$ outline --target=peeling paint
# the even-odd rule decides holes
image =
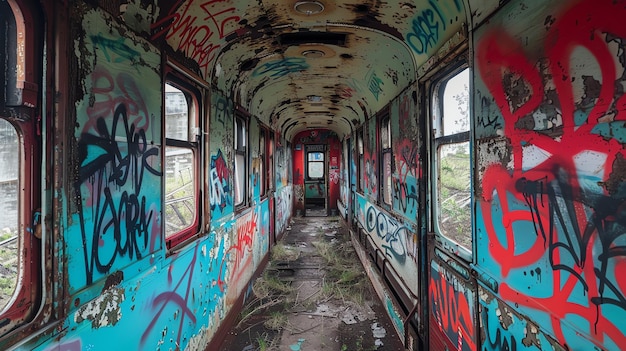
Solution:
[[[122,310],[121,305],[125,298],[125,289],[116,287],[109,289],[93,300],[81,306],[74,314],[74,321],[77,323],[81,323],[84,321],[91,321],[92,328],[96,329],[102,327],[116,325],[122,317]]]

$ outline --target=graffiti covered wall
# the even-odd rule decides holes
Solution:
[[[233,193],[234,189],[233,160],[233,151],[234,109],[232,102],[219,93],[214,92],[211,97],[211,128],[210,149],[212,152],[210,159],[209,183],[210,195],[211,219],[216,220],[222,218],[226,218],[233,214]]]
[[[231,306],[246,287],[264,254],[268,252],[269,234],[269,212],[268,201],[263,201],[262,206],[246,211],[244,214],[216,229],[217,235],[224,237],[227,249],[225,259],[221,262],[220,275],[218,283],[226,292],[226,303]]]
[[[157,50],[119,25],[117,20],[103,12],[82,4],[73,12],[74,48],[78,63],[82,92],[77,95],[75,140],[77,152],[74,191],[68,198],[70,215],[66,220],[67,231],[63,238],[64,268],[69,288],[61,286],[55,296],[65,294],[67,317],[59,322],[59,332],[49,339],[35,338],[25,348],[37,350],[82,350],[110,344],[112,340],[131,349],[200,349],[206,346],[237,300],[248,288],[250,280],[268,252],[270,220],[269,200],[261,201],[252,181],[250,186],[254,198],[250,207],[234,216],[232,200],[233,165],[232,161],[233,105],[217,93],[212,97],[211,124],[215,126],[211,140],[213,153],[206,157],[210,210],[213,219],[209,232],[199,234],[199,240],[168,253],[163,245],[162,188],[162,132],[161,103],[163,96],[161,70],[162,59]],[[252,149],[251,156],[258,156],[259,149]],[[123,334],[119,330],[134,331]]]
[[[297,192],[295,187],[292,182],[297,177],[294,174],[292,179],[293,159],[292,153],[290,147],[284,145],[284,139],[277,137],[276,144],[276,149],[274,158],[275,168],[275,217],[275,228],[277,236],[282,234],[287,227],[293,213],[294,201]]]
[[[416,95],[411,89],[394,98],[390,106],[391,136],[392,149],[391,166],[391,206],[383,205],[379,199],[380,186],[378,179],[379,158],[376,152],[379,135],[377,118],[371,118],[364,124],[364,163],[362,171],[364,188],[362,194],[357,194],[354,212],[355,217],[361,227],[371,240],[376,250],[382,252],[395,271],[403,278],[402,284],[416,297],[419,291],[418,268],[419,263],[418,254],[420,238],[418,232],[418,181],[420,177],[420,162],[418,154],[420,142],[416,113]],[[349,165],[353,171],[353,185],[358,179],[356,160]]]
[[[227,42],[227,37],[243,27],[240,21],[248,8],[251,4],[244,2],[234,3],[230,1],[180,1],[169,2],[169,8],[164,7],[160,10],[166,13],[151,25],[151,39],[165,39],[174,51],[180,51],[187,57],[196,62],[198,71],[203,77],[208,78],[212,66],[215,62],[215,58]]]
[[[464,19],[464,5],[462,0],[437,0],[435,1],[428,1],[428,5],[417,8],[413,17],[410,22],[410,29],[405,33],[404,38],[407,44],[412,50],[415,55],[424,57],[434,54],[445,42],[444,38],[449,38],[461,28]]]
[[[345,139],[342,144],[342,148],[339,185],[339,197],[337,205],[339,210],[340,215],[347,219],[347,212],[349,207],[350,187],[351,185],[349,177],[350,163],[350,154],[352,151],[350,145],[350,139]]]
[[[283,233],[287,226],[292,215],[293,211],[293,206],[292,191],[293,185],[283,187],[276,192],[275,199],[276,206],[275,207],[275,220],[276,224],[275,228],[277,233]]]
[[[467,351],[472,350],[477,350],[475,336],[475,288],[462,278],[445,267],[439,264],[437,260],[432,260],[430,269],[429,294],[430,344],[431,349],[444,349],[444,348]]]
[[[389,261],[392,267],[403,277],[414,277],[414,279],[406,279],[407,288],[417,295],[418,282],[417,280],[418,274],[418,252],[417,241],[415,237],[416,230],[414,226],[409,223],[404,223],[398,220],[383,210],[368,202],[364,197],[357,195],[357,219],[360,225],[365,231],[375,245],[385,256]]]
[[[81,25],[85,32],[74,43],[75,51],[81,58],[79,65],[85,95],[79,98],[76,104],[76,123],[75,136],[77,144],[79,168],[75,183],[75,202],[77,207],[66,236],[67,251],[72,253],[68,259],[70,289],[76,291],[134,262],[147,257],[161,247],[161,200],[162,176],[161,153],[161,78],[157,71],[161,58],[149,45],[139,46],[132,39],[114,29],[109,31],[109,23],[95,12],[88,12],[83,16]]]
[[[393,161],[392,188],[392,202],[394,212],[400,214],[407,220],[416,223],[419,205],[418,201],[419,187],[418,181],[421,177],[421,169],[419,155],[422,139],[417,125],[416,108],[416,91],[408,90],[392,101],[390,113],[392,124]]]
[[[530,347],[516,323],[524,323],[517,317],[506,323],[507,332],[494,329],[499,323],[496,316],[505,313],[498,303],[505,303],[513,316],[521,311],[565,347],[575,350],[600,349],[617,350],[626,345],[626,333],[622,325],[626,315],[624,234],[626,226],[622,209],[625,203],[624,145],[626,134],[623,121],[626,117],[626,65],[624,49],[626,7],[623,1],[589,1],[563,2],[561,7],[541,1],[512,2],[486,26],[477,30],[474,41],[476,59],[474,109],[478,153],[477,219],[477,262],[481,270],[501,282],[497,296],[501,301],[496,303],[487,293],[480,299],[483,309],[484,349],[496,349],[506,341],[509,348],[526,349]]]
[[[365,182],[363,191],[370,201],[376,204],[378,195],[378,158],[376,153],[377,147],[377,122],[375,118],[372,118],[365,122],[364,131],[364,172]]]

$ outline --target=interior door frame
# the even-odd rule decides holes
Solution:
[[[328,151],[328,147],[324,144],[306,144],[304,150],[304,185],[305,189],[304,194],[304,202],[305,212],[306,214],[307,200],[310,199],[318,198],[307,196],[307,187],[311,184],[316,184],[323,185],[323,193],[320,198],[324,198],[324,208],[327,213],[328,211],[328,174],[329,170],[328,159],[329,154]],[[321,152],[323,155],[323,174],[322,178],[310,179],[309,172],[309,153],[313,152]]]

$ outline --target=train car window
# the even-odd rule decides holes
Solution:
[[[381,165],[381,194],[383,203],[391,206],[392,198],[392,162],[391,131],[390,117],[387,113],[380,121],[380,159],[382,160]]]
[[[323,152],[315,151],[311,152],[307,152],[307,179],[315,180],[323,179],[325,174],[324,169],[324,162],[325,160]]]
[[[234,202],[235,206],[241,206],[246,204],[247,194],[248,174],[247,164],[246,160],[248,159],[247,152],[248,126],[247,121],[243,116],[237,115],[234,120],[235,126],[234,151],[235,151],[235,171]]]
[[[364,131],[363,127],[357,130],[357,139],[358,169],[358,173],[359,179],[357,183],[358,189],[356,190],[363,192],[365,188],[365,181],[364,146],[364,137],[363,135]]]
[[[267,178],[266,174],[266,139],[267,129],[261,126],[260,131],[258,148],[259,152],[259,176],[260,196],[263,197],[266,195],[267,184],[266,183]]]
[[[275,148],[274,139],[274,133],[271,131],[269,131],[269,140],[267,153],[268,155],[268,167],[267,165],[268,172],[267,170],[268,175],[267,179],[268,183],[268,190],[271,190],[270,191],[274,189],[274,152]]]
[[[34,34],[39,28],[27,25],[34,18],[33,13],[19,2],[11,1],[0,1],[0,34],[3,44],[0,48],[0,76],[3,82],[0,86],[0,164],[0,336],[31,319],[42,296],[41,269],[40,265],[42,256],[41,241],[43,231],[41,214],[38,208],[40,204],[40,170],[41,164],[39,126],[35,114],[39,113],[34,105],[27,103],[20,85],[25,76],[23,72],[33,72],[36,77],[41,58],[33,55],[27,46],[39,47],[39,42]],[[30,38],[34,42],[25,42]]]
[[[438,83],[435,92],[433,111],[433,133],[435,137],[436,185],[436,226],[438,233],[448,238],[471,251],[472,247],[471,224],[471,174],[469,132],[470,128],[469,113],[469,69],[465,68],[444,79]]]
[[[19,172],[20,166],[19,157],[21,153],[18,134],[16,130],[8,121],[0,118],[0,211],[2,215],[0,219],[0,310],[7,306],[16,288],[19,269],[19,249],[18,245],[19,225],[19,207],[20,198],[19,193],[20,185]]]
[[[192,91],[172,82],[167,82],[164,89],[165,98],[165,160],[164,164],[165,182],[165,205],[164,218],[166,243],[169,249],[197,232],[199,219],[198,210],[198,187],[199,157],[197,128],[198,98]]]

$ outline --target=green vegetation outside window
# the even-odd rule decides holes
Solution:
[[[174,246],[171,240],[175,237],[178,243],[196,232],[198,221],[198,202],[197,195],[198,191],[197,174],[199,168],[197,164],[199,162],[196,129],[196,122],[197,100],[191,92],[169,81],[165,86],[165,131],[165,149],[164,172],[165,189],[164,228],[166,240],[168,247]]]
[[[469,138],[470,134],[469,107],[469,69],[465,68],[440,82],[436,87],[433,108],[433,132],[435,139],[436,185],[436,205],[435,212],[437,232],[471,251],[472,247],[471,224],[471,193],[470,189],[471,177],[470,149]]]

